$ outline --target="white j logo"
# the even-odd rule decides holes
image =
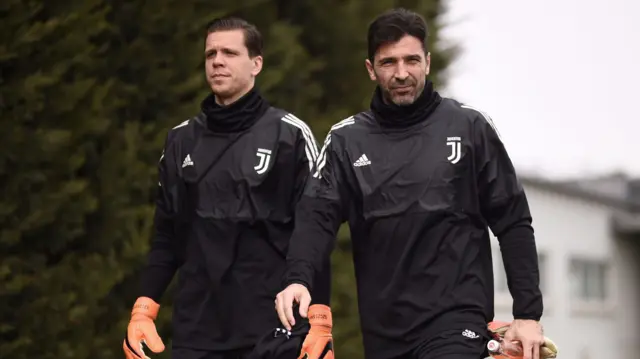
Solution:
[[[450,162],[454,164],[458,162],[460,160],[461,156],[461,138],[459,137],[447,137],[447,141],[446,144],[451,147],[451,153],[447,158]]]
[[[260,160],[258,165],[254,167],[258,174],[262,174],[267,171],[270,161],[271,155],[271,151],[266,149],[262,149],[260,147],[257,151],[256,155],[258,156]]]

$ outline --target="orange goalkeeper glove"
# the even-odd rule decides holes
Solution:
[[[523,359],[523,355],[521,347],[519,345],[520,351],[516,353],[504,352],[501,349],[504,336],[511,324],[510,322],[496,321],[488,323],[488,327],[492,340],[489,342],[488,347],[490,356],[495,359]],[[544,336],[544,342],[540,349],[540,359],[551,359],[557,357],[558,349],[555,343],[550,339]]]
[[[310,329],[302,345],[301,351],[298,359],[334,359],[334,352],[332,334],[332,316],[330,308],[325,305],[316,304],[309,307],[308,314]]]
[[[157,317],[160,305],[148,297],[141,297],[136,300],[132,310],[131,318],[123,344],[126,359],[132,359],[149,358],[144,354],[142,343],[144,342],[151,351],[158,353],[164,351],[165,347],[161,339],[158,334],[154,321]]]

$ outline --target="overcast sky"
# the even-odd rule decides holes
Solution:
[[[616,171],[623,171],[640,177],[640,20],[640,0],[610,0],[606,6],[603,1],[587,0],[450,0],[446,36],[463,46],[463,53],[453,66],[449,84],[442,92],[485,111],[491,115],[515,163],[521,170],[551,177],[591,176]]]

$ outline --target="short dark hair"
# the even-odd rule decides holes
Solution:
[[[372,62],[376,52],[382,45],[399,41],[403,36],[408,35],[415,37],[422,42],[425,53],[427,52],[427,45],[428,29],[425,19],[419,14],[413,11],[402,8],[396,8],[387,11],[380,15],[369,25],[368,34],[368,57]]]
[[[261,56],[263,53],[263,38],[261,33],[255,25],[243,19],[236,17],[231,16],[227,17],[217,18],[208,23],[207,28],[207,35],[214,32],[220,31],[243,30],[245,41],[245,45],[248,51],[250,57]]]

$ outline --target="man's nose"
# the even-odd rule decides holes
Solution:
[[[400,81],[404,81],[405,80],[409,77],[409,73],[406,68],[403,64],[398,64],[395,75],[396,80]]]
[[[212,65],[215,67],[223,66],[225,64],[223,56],[219,55],[221,54],[216,54],[215,56],[214,54],[212,61]]]

